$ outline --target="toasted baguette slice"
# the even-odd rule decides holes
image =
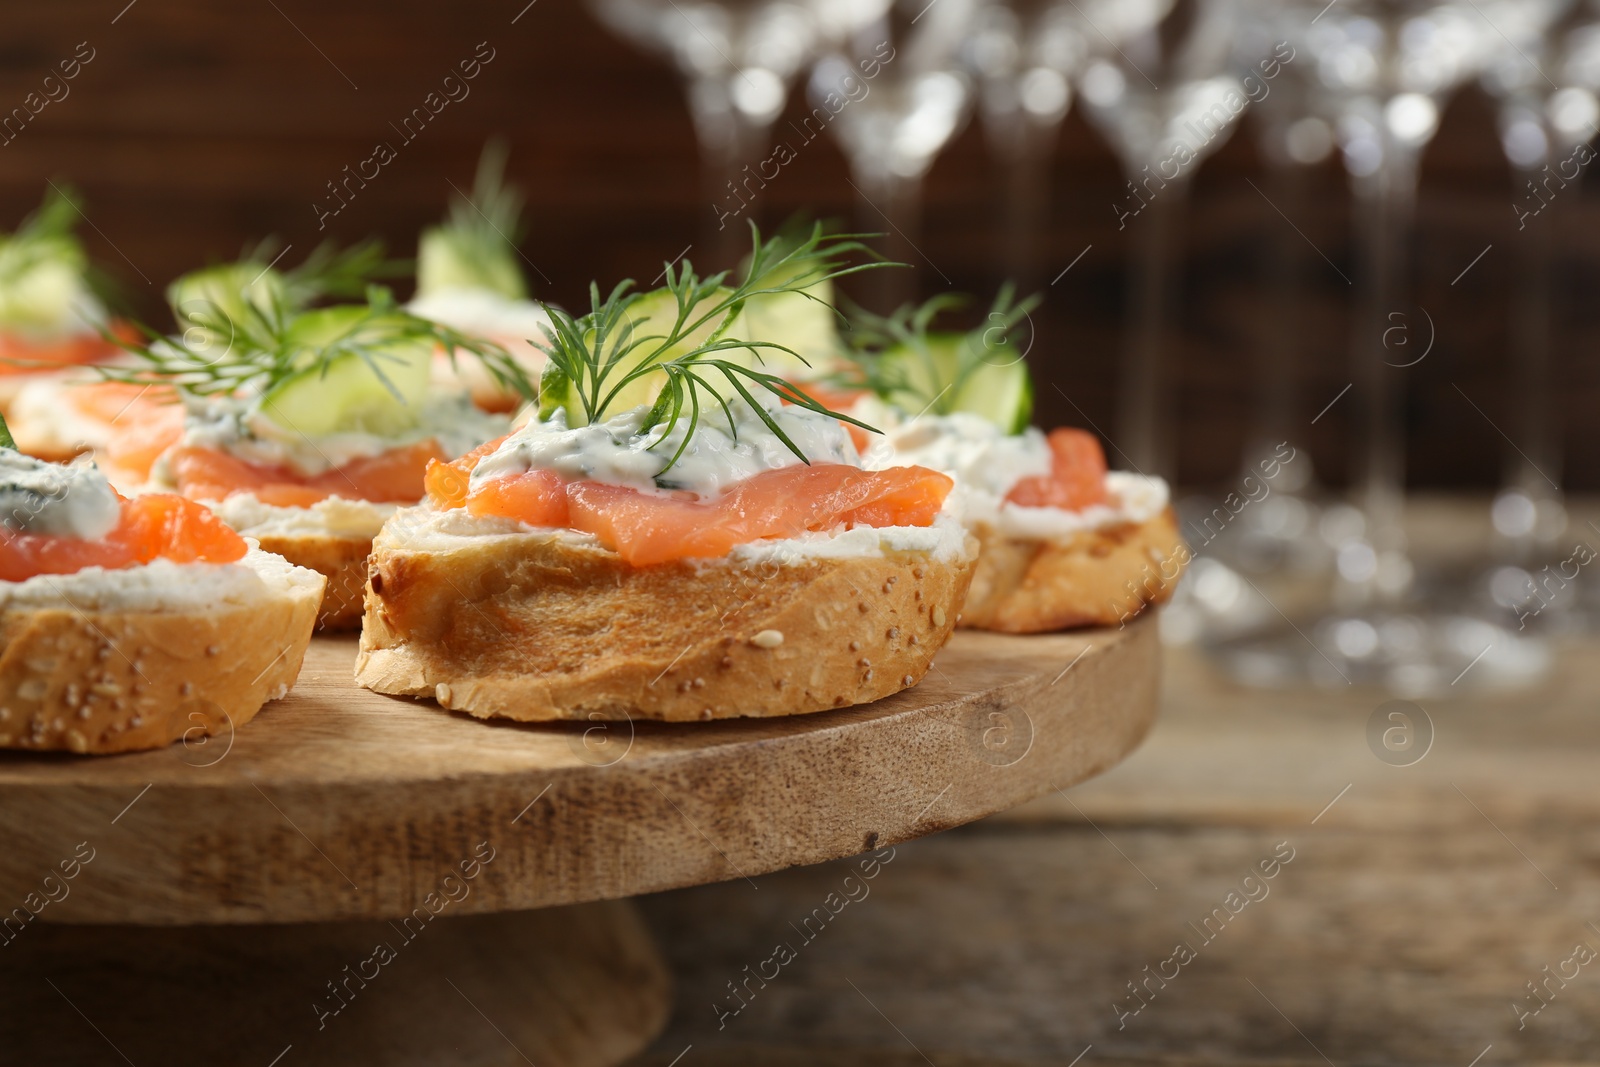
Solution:
[[[790,715],[870,702],[916,684],[948,639],[971,577],[975,545],[953,521],[925,530],[854,530],[837,538],[748,545],[726,558],[634,567],[585,535],[418,509],[391,522],[375,541],[356,675],[358,684],[383,693],[435,697],[442,706],[478,716],[534,721],[582,718],[684,720]]]
[[[74,574],[39,576],[20,583],[0,582],[0,748],[101,754],[162,747],[181,737],[188,740],[237,728],[252,719],[265,701],[283,696],[297,676],[310,639],[323,584],[320,576],[254,548],[237,564],[179,564],[164,560],[125,570],[90,568]]]
[[[374,537],[399,505],[330,498],[306,509],[267,505],[248,494],[239,494],[220,502],[206,502],[239,534],[259,540],[262,550],[279,555],[295,565],[319,572],[328,580],[317,618],[317,628],[326,631],[348,631],[360,627],[368,563]]]
[[[1038,633],[1083,626],[1119,624],[1137,615],[1146,605],[1163,603],[1170,598],[1190,554],[1178,531],[1175,514],[1170,507],[1143,522],[1118,522],[1081,530],[1064,539],[1052,540],[1008,537],[981,523],[975,530],[981,545],[980,557],[962,617],[961,626],[1013,633]]]

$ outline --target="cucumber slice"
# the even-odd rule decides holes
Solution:
[[[416,427],[428,396],[433,346],[430,341],[406,338],[364,346],[364,352],[349,352],[306,368],[284,379],[261,397],[261,410],[269,419],[290,430],[311,437],[354,431],[392,437]],[[316,350],[354,333],[381,337],[407,322],[404,315],[371,317],[366,305],[325,308],[298,316],[289,331],[292,339],[307,347],[307,364]]]
[[[74,323],[74,308],[82,303],[87,295],[81,260],[73,257],[74,246],[68,241],[35,242],[25,247],[9,239],[0,239],[0,276],[9,279],[0,289],[0,324],[15,329],[45,333]]]
[[[925,350],[904,345],[883,353],[880,371],[888,380],[899,383],[886,399],[910,413],[932,410],[942,414],[961,412],[974,414],[989,420],[1008,434],[1020,433],[1030,422],[1033,403],[1033,386],[1022,356],[1008,341],[990,346],[980,359],[966,348],[968,334],[928,334]]]
[[[219,313],[235,323],[244,320],[249,306],[265,311],[285,301],[285,284],[280,272],[249,263],[232,263],[204,269],[181,276],[168,286],[166,294],[168,302],[180,327],[192,328],[196,318],[215,318]]]
[[[423,231],[419,241],[417,276],[417,293],[419,297],[450,289],[488,290],[512,300],[527,300],[527,287],[508,242],[500,241],[490,243],[471,239],[472,235],[447,227],[435,227]]]
[[[743,339],[781,344],[798,355],[771,348],[751,350],[760,357],[743,361],[754,368],[794,379],[815,378],[833,369],[838,357],[839,346],[837,316],[832,307],[833,289],[831,281],[823,281],[804,290],[809,296],[796,291],[753,296],[746,303],[732,331]]]

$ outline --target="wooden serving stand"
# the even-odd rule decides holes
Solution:
[[[960,631],[918,688],[868,706],[790,718],[685,724],[613,723],[530,725],[479,722],[423,702],[377,696],[350,684],[355,639],[316,639],[296,689],[237,732],[153,752],[101,758],[4,754],[0,762],[0,999],[0,1060],[37,1066],[127,1062],[138,1065],[593,1065],[621,1063],[663,1027],[671,1004],[669,973],[627,896],[735,878],[852,855],[972,821],[1111,768],[1139,743],[1155,716],[1160,655],[1154,618],[1121,629],[1024,638]]]

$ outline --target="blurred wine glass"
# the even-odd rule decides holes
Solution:
[[[1559,555],[1557,541],[1568,523],[1561,483],[1561,425],[1551,387],[1553,368],[1555,259],[1576,190],[1593,152],[1587,147],[1600,124],[1600,12],[1594,3],[1528,4],[1492,53],[1479,82],[1497,101],[1501,145],[1513,172],[1513,208],[1517,223],[1511,249],[1515,258],[1509,361],[1515,445],[1507,449],[1505,477],[1490,513],[1497,538],[1495,559],[1475,585],[1494,603],[1520,620],[1535,618],[1540,627],[1565,628],[1581,624],[1582,599],[1567,578],[1541,573]]]
[[[1105,50],[1084,65],[1078,90],[1088,119],[1107,137],[1122,166],[1127,185],[1121,201],[1114,205],[1120,228],[1134,228],[1135,249],[1131,259],[1127,349],[1121,366],[1116,447],[1140,471],[1172,477],[1176,470],[1166,362],[1162,351],[1176,288],[1175,236],[1183,217],[1188,184],[1199,163],[1229,139],[1247,96],[1234,62],[1239,0],[1119,0],[1096,3],[1074,0],[1091,34],[1101,39]]]
[[[1090,31],[1077,4],[1067,0],[992,0],[979,10],[963,55],[977,80],[978,109],[989,146],[1004,168],[1002,261],[1006,273],[1026,292],[1036,284],[1035,243],[1047,216],[1048,164],[1061,122],[1067,114],[1072,98],[1072,84],[1091,55]]]
[[[892,0],[876,4],[876,16],[841,38],[816,64],[807,87],[812,112],[801,121],[805,137],[815,136],[813,129],[826,128],[837,138],[849,162],[852,184],[857,192],[862,230],[887,232],[883,251],[890,259],[913,264],[928,261],[920,248],[922,182],[937,155],[965,125],[971,108],[972,84],[959,59],[982,0]],[[887,311],[910,298],[913,278],[909,271],[875,271],[863,280],[863,303]]]
[[[1332,120],[1312,97],[1308,63],[1283,63],[1268,92],[1253,103],[1247,122],[1255,137],[1264,172],[1258,189],[1267,226],[1256,245],[1261,308],[1252,337],[1256,349],[1253,416],[1246,434],[1238,477],[1231,483],[1255,498],[1226,525],[1227,535],[1205,544],[1223,501],[1206,492],[1179,499],[1178,512],[1201,552],[1162,619],[1163,638],[1170,644],[1238,637],[1278,618],[1275,606],[1289,610],[1315,596],[1332,562],[1329,546],[1319,533],[1324,510],[1306,437],[1315,413],[1304,394],[1305,374],[1312,364],[1314,331],[1306,329],[1310,272],[1329,270],[1296,226],[1308,226],[1317,206],[1311,195],[1311,172],[1330,158],[1336,146]],[[1279,0],[1252,0],[1235,38],[1242,65],[1255,66],[1284,40]]]
[[[1407,369],[1426,356],[1426,346],[1392,344],[1396,321],[1420,329],[1426,314],[1411,301],[1406,265],[1421,152],[1436,131],[1442,105],[1448,94],[1480,71],[1502,26],[1555,6],[1515,0],[1344,0],[1331,6],[1314,1],[1285,5],[1286,26],[1315,68],[1313,92],[1334,115],[1342,158],[1354,192],[1357,295],[1352,334],[1353,385],[1361,413],[1363,463],[1355,510],[1332,511],[1323,522],[1337,544],[1333,606],[1313,623],[1218,649],[1244,680],[1271,683],[1307,678],[1329,684],[1371,683],[1409,694],[1445,692],[1465,679],[1468,686],[1524,684],[1540,676],[1550,663],[1548,647],[1478,616],[1447,613],[1411,600],[1414,572],[1404,533],[1404,425],[1401,401]]]
[[[766,183],[752,175],[770,154],[769,131],[785,106],[791,82],[834,36],[848,33],[876,17],[889,0],[590,0],[590,6],[605,25],[642,48],[669,55],[687,84],[689,106],[704,165],[711,216],[706,225],[713,257],[729,266],[745,243],[748,199]]]

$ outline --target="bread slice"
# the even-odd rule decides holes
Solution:
[[[642,568],[632,566],[585,534],[524,528],[513,522],[417,508],[391,522],[374,542],[356,682],[382,693],[435,697],[444,708],[526,721],[635,718],[674,721],[791,715],[874,701],[918,682],[949,637],[972,574],[974,545],[952,520],[928,529],[854,530],[840,536],[744,545],[725,559],[684,561]]]
[[[1013,633],[1038,633],[1083,626],[1120,625],[1150,605],[1168,601],[1191,555],[1179,533],[1174,511],[1169,507],[1143,521],[1124,521],[1080,530],[1061,540],[1005,536],[984,523],[974,527],[982,550],[960,623],[965,627]]]
[[[0,748],[101,754],[162,747],[181,737],[188,741],[240,727],[252,719],[265,701],[283,696],[297,676],[310,639],[323,584],[321,577],[254,548],[237,564],[174,563],[164,560],[125,570],[86,569],[73,574],[36,576],[23,582],[0,582]]]
[[[298,566],[319,572],[326,578],[326,589],[317,618],[317,628],[326,631],[356,630],[361,623],[368,564],[374,537],[399,506],[332,497],[306,509],[266,505],[249,494],[238,494],[220,502],[206,502],[239,534],[259,540],[262,550],[279,555]]]

